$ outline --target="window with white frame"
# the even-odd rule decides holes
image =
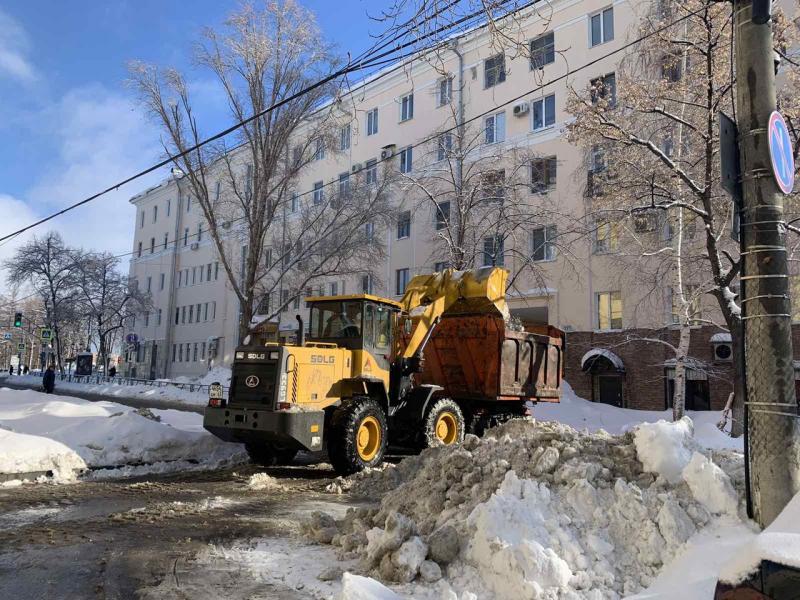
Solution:
[[[372,185],[377,184],[378,180],[378,172],[377,159],[371,159],[366,161],[365,174],[365,180],[367,185]]]
[[[453,145],[453,137],[451,133],[445,133],[437,137],[437,161],[443,161],[450,155]]]
[[[141,258],[142,254],[142,243],[140,240],[138,243],[137,253],[137,257],[140,258]]]
[[[603,76],[591,80],[590,85],[590,96],[592,104],[596,105],[601,101],[605,102],[604,106],[613,107],[616,103],[616,80],[615,73],[610,73]]]
[[[343,199],[348,198],[350,193],[350,176],[349,172],[344,172],[339,175],[338,180],[338,189],[339,197]]]
[[[374,240],[374,235],[375,229],[374,222],[367,222],[365,225],[365,235],[366,241],[370,242]]]
[[[362,293],[367,294],[373,294],[373,280],[371,274],[363,274],[361,277],[361,289]]]
[[[197,232],[197,242],[198,242],[202,241],[202,237],[203,231],[202,223],[198,223]]]
[[[140,214],[140,228],[143,228],[145,219],[145,211],[143,208],[142,211]]]
[[[318,138],[315,142],[315,149],[314,160],[320,160],[324,159],[325,155],[325,146],[323,138]]]
[[[530,41],[530,66],[531,70],[536,69],[540,69],[549,64],[554,63],[555,56],[554,33],[551,31],[537,37]]]
[[[505,170],[500,169],[489,170],[481,174],[481,199],[485,202],[502,202],[505,198],[506,187]]]
[[[164,290],[165,286],[165,273],[161,273],[160,276],[159,290]]]
[[[169,199],[167,200],[166,211],[166,215],[169,216],[170,216],[171,212],[171,200]]]
[[[404,239],[410,237],[411,223],[411,212],[407,210],[399,213],[397,221],[397,239]]]
[[[504,82],[506,78],[505,63],[505,59],[504,54],[500,53],[489,58],[484,61],[484,87],[489,88]]]
[[[555,125],[555,95],[551,94],[543,98],[531,101],[532,113],[532,130],[537,131]]]
[[[155,238],[153,237],[151,237],[150,244],[150,254],[153,254],[155,250]]]
[[[400,151],[400,173],[409,173],[412,171],[413,157],[413,146],[408,146]]]
[[[290,294],[289,290],[285,289],[281,291],[281,305],[282,303],[281,310],[284,312],[289,312]]]
[[[312,200],[314,205],[321,205],[324,200],[324,182],[320,181],[314,183]]]
[[[290,199],[290,211],[293,213],[298,211],[299,207],[299,196],[297,192],[292,192]]]
[[[410,277],[410,271],[408,268],[396,269],[396,295],[401,295],[404,293],[409,281]]]
[[[378,107],[372,109],[367,112],[367,118],[366,135],[369,136],[374,135],[378,133]]]
[[[610,292],[601,292],[596,294],[596,305],[597,311],[596,316],[597,326],[599,330],[622,329],[623,325],[622,315],[623,315],[621,292],[616,291]]]
[[[334,296],[338,295],[338,282],[334,281],[335,282],[329,282],[329,294],[330,296]]]
[[[439,80],[438,83],[437,104],[439,107],[449,104],[452,98],[452,89],[453,77],[446,77]]]
[[[164,236],[164,240],[163,244],[165,250],[166,249],[168,245],[168,233],[165,233]]]
[[[162,322],[162,310],[160,307],[157,311],[157,326],[160,326]]]
[[[400,121],[402,122],[407,121],[413,118],[414,108],[414,97],[413,93],[410,93],[401,97],[400,102]]]
[[[557,157],[553,156],[533,159],[531,163],[531,190],[535,193],[541,193],[556,186],[557,176]]]
[[[153,213],[152,222],[155,223],[157,222],[158,212],[158,206],[156,205],[154,206],[153,207]]]
[[[595,237],[594,252],[597,254],[609,253],[618,251],[619,247],[619,224],[614,222],[604,221],[599,221],[595,226]]]
[[[593,47],[606,42],[610,41],[614,39],[614,24],[613,7],[609,7],[599,12],[589,16],[590,27],[590,46]]]
[[[151,291],[152,287],[152,277],[150,276],[148,276],[146,280],[147,284],[146,285],[146,291],[149,292]]]
[[[504,238],[500,235],[493,235],[484,238],[483,243],[482,266],[504,266]]]
[[[505,128],[506,121],[504,111],[486,117],[484,122],[485,126],[485,143],[488,144],[496,143],[505,141]]]
[[[532,260],[537,262],[542,261],[550,261],[555,260],[556,254],[556,250],[554,242],[557,232],[555,225],[535,227],[532,231]]]
[[[340,150],[343,151],[350,149],[351,143],[351,125],[348,123],[340,129]]]
[[[435,219],[434,224],[437,231],[447,228],[450,218],[450,201],[440,201],[435,208]]]

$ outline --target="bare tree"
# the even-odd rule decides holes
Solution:
[[[87,344],[94,340],[98,354],[98,363],[107,370],[109,353],[113,346],[114,333],[123,329],[126,320],[130,314],[141,314],[152,309],[150,296],[119,271],[120,259],[109,253],[98,253],[90,252],[81,256],[76,262],[76,284],[79,290],[79,301],[83,309],[87,328]]]
[[[31,284],[41,298],[45,308],[47,325],[52,328],[56,351],[57,366],[63,373],[61,329],[62,324],[72,319],[76,294],[76,276],[74,256],[57,232],[50,232],[41,238],[35,238],[19,248],[11,259],[6,260],[3,264],[9,284],[16,286]]]
[[[740,268],[737,245],[729,238],[734,203],[720,187],[718,155],[718,111],[732,110],[734,77],[731,61],[731,7],[708,0],[690,0],[686,2],[663,2],[641,20],[639,33],[650,36],[622,60],[615,74],[600,73],[587,90],[572,90],[570,109],[577,117],[570,129],[570,139],[586,147],[590,158],[590,218],[601,226],[613,222],[620,233],[620,254],[636,255],[636,275],[648,274],[656,282],[670,281],[676,298],[682,339],[675,349],[679,364],[676,375],[683,376],[689,341],[688,323],[693,322],[691,291],[714,296],[722,321],[713,323],[730,332],[736,357],[741,352],[740,309],[736,301],[736,281]],[[740,379],[736,378],[735,433],[741,433],[742,417]],[[683,408],[676,405],[676,417]],[[685,16],[679,24],[669,24]]]
[[[174,69],[163,71],[140,64],[132,65],[132,79],[144,106],[164,131],[166,153],[175,157],[174,163],[185,175],[186,188],[201,208],[217,253],[240,304],[239,338],[247,336],[259,303],[286,282],[291,267],[308,257],[307,279],[350,271],[358,258],[380,249],[376,240],[366,246],[358,233],[364,220],[379,212],[383,197],[369,196],[365,203],[351,195],[338,198],[338,207],[320,199],[325,195],[322,188],[298,209],[297,204],[295,182],[315,161],[339,150],[351,117],[335,102],[336,82],[311,85],[335,70],[337,63],[316,25],[314,15],[291,0],[279,0],[258,8],[248,3],[227,19],[225,32],[206,30],[204,43],[199,46],[196,60],[212,73],[223,90],[234,120],[248,122],[238,130],[238,144],[234,149],[222,145],[185,152],[203,139],[185,78]],[[273,246],[288,222],[310,227],[306,238],[282,239],[278,252]]]

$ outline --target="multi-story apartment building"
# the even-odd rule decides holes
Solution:
[[[400,64],[351,88],[343,105],[349,107],[336,152],[329,152],[301,174],[295,188],[315,195],[353,172],[383,162],[406,174],[428,167],[437,149],[418,144],[459,120],[479,129],[480,142],[488,151],[504,153],[523,147],[533,157],[529,170],[531,211],[545,203],[564,215],[584,216],[587,210],[588,153],[566,141],[568,85],[583,90],[600,77],[611,88],[621,52],[602,58],[625,44],[629,36],[636,35],[636,19],[646,2],[594,0],[553,0],[544,15],[534,13],[523,21],[531,54],[504,57],[485,28],[475,30],[453,40],[449,48],[437,52],[437,68],[427,59]],[[599,229],[595,237],[571,248],[569,258],[556,250],[557,222],[541,222],[513,235],[515,248],[497,248],[493,238],[484,239],[485,252],[477,254],[476,265],[501,264],[513,273],[519,273],[509,299],[511,313],[527,322],[548,322],[570,332],[574,341],[567,368],[574,386],[584,395],[613,404],[661,408],[669,391],[669,357],[659,345],[648,354],[648,373],[639,376],[623,358],[632,351],[642,353],[640,344],[608,356],[602,334],[635,328],[661,328],[670,322],[672,310],[667,295],[661,306],[643,300],[648,290],[621,286],[614,228]],[[204,219],[179,178],[172,177],[131,199],[137,211],[130,275],[153,296],[154,312],[137,317],[133,328],[140,340],[137,350],[129,352],[128,373],[149,377],[202,376],[210,366],[230,363],[237,342],[238,303],[205,229]],[[398,298],[411,277],[443,267],[436,211],[415,201],[413,191],[397,195],[395,224],[375,232],[383,238],[387,259],[379,266],[380,278],[359,274],[316,281],[311,291],[328,295],[365,292]],[[285,333],[295,329],[295,315],[305,316],[303,302],[298,298],[287,305],[276,328]],[[714,407],[723,402],[731,386],[728,381],[712,394]],[[592,63],[591,67],[563,79],[570,67]],[[709,332],[699,343],[711,353],[714,346]],[[590,369],[601,362],[586,357],[601,357],[606,368]]]

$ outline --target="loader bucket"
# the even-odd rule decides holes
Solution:
[[[427,305],[444,296],[447,314],[495,314],[507,319],[508,311],[505,296],[508,271],[497,267],[485,267],[479,269],[460,271],[449,269],[429,275],[418,275],[410,281],[400,302],[404,310],[413,317],[415,308]]]

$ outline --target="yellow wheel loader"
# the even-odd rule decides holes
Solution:
[[[299,450],[315,451],[326,450],[337,473],[347,474],[381,464],[388,444],[420,447],[459,443],[467,431],[478,433],[497,422],[527,413],[533,401],[558,401],[563,367],[563,332],[545,325],[530,331],[514,331],[507,326],[506,270],[494,267],[468,271],[446,271],[412,278],[400,302],[367,294],[306,298],[311,313],[307,337],[300,317],[297,343],[237,347],[227,399],[220,385],[211,385],[203,427],[223,440],[244,443],[253,461],[266,465],[289,463]]]

